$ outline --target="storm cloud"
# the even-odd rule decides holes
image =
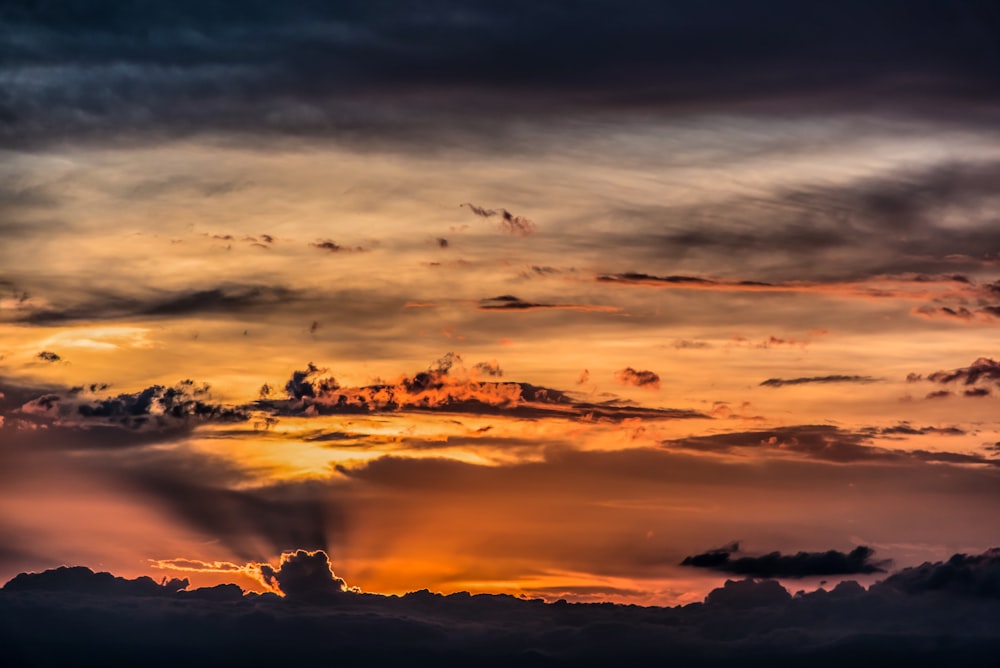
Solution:
[[[974,1],[942,12],[937,6],[888,1],[809,8],[784,0],[761,12],[730,0],[662,7],[642,6],[625,12],[607,1],[486,4],[472,8],[442,0],[418,12],[388,3],[324,6],[299,1],[234,9],[184,0],[153,12],[125,3],[78,10],[28,4],[8,5],[0,16],[7,35],[5,71],[35,72],[30,85],[15,77],[2,99],[3,140],[7,145],[28,146],[75,137],[190,135],[206,131],[240,133],[250,130],[291,135],[411,135],[430,120],[446,118],[460,127],[475,127],[478,117],[516,119],[527,111],[554,118],[568,111],[598,114],[607,110],[670,113],[740,108],[822,110],[834,103],[843,110],[866,110],[876,89],[883,107],[901,114],[989,116],[999,96],[993,72],[998,57],[989,40],[998,18],[989,3]],[[391,111],[404,99],[412,103],[407,123]],[[823,26],[822,37],[801,31],[803,26]],[[154,32],[157,38],[137,43],[132,35]],[[592,47],[604,43],[600,56]]]

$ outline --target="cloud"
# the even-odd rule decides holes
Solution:
[[[707,7],[691,3],[674,12],[652,4],[624,14],[609,0],[592,0],[581,10],[576,3],[483,5],[466,12],[462,3],[445,0],[418,14],[402,7],[350,8],[297,1],[242,10],[185,1],[151,14],[126,3],[84,16],[20,6],[0,14],[6,32],[23,37],[11,45],[4,65],[8,72],[32,71],[30,82],[11,77],[0,111],[3,143],[25,148],[67,140],[109,141],[116,131],[126,138],[162,138],[214,133],[244,136],[252,132],[295,137],[334,137],[363,143],[379,135],[404,145],[432,146],[454,135],[494,136],[498,147],[529,117],[565,125],[565,118],[623,114],[689,115],[694,113],[773,112],[883,112],[906,116],[987,119],[999,93],[992,75],[991,7],[981,2],[963,3],[962,9],[943,13],[930,6],[911,8],[906,23],[899,23],[896,2],[807,9],[784,0],[764,17],[733,0],[722,0]],[[801,39],[815,25],[824,25],[824,39]],[[137,43],[128,36],[156,32],[157,40]],[[594,43],[607,43],[606,54],[594,54]],[[407,115],[396,111],[409,100]]]
[[[48,362],[56,362],[61,361],[62,358],[57,354],[53,352],[49,351],[43,351],[37,354],[37,358],[43,361]]]
[[[82,566],[62,567],[40,573],[21,573],[4,585],[3,591],[16,592],[60,592],[83,593],[112,597],[159,596],[167,596],[187,587],[189,583],[187,579],[172,579],[159,584],[149,577],[144,576],[131,580],[115,576],[107,572],[96,573],[90,569]]]
[[[751,579],[739,581],[727,580],[722,588],[712,590],[705,599],[705,605],[739,609],[749,609],[787,604],[791,599],[791,595],[777,582],[773,580],[756,581]]]
[[[739,543],[735,543],[700,554],[686,557],[680,565],[715,570],[756,578],[796,578],[820,576],[870,574],[886,572],[887,561],[873,562],[874,550],[866,546],[858,546],[848,553],[832,550],[824,552],[810,552],[800,551],[793,555],[775,551],[762,556],[733,556],[739,552]]]
[[[945,562],[926,562],[919,566],[907,568],[893,574],[879,584],[877,589],[888,589],[913,594],[918,594],[935,592],[956,595],[1000,599],[1000,548],[994,548],[978,555],[956,554]]]
[[[615,372],[615,377],[620,384],[627,385],[632,385],[638,387],[646,387],[652,389],[660,389],[660,379],[659,375],[652,371],[646,370],[637,370],[627,366],[626,368]]]
[[[184,380],[171,387],[154,385],[134,393],[125,393],[102,399],[88,399],[77,392],[47,393],[27,401],[11,414],[34,420],[44,420],[58,426],[68,427],[99,423],[131,429],[165,429],[176,428],[190,421],[245,421],[249,416],[239,409],[209,402],[210,394],[208,385],[199,385],[190,380]],[[95,384],[94,389],[105,389]]]
[[[553,309],[601,312],[614,312],[621,309],[613,306],[581,304],[556,304],[525,301],[513,295],[508,294],[480,300],[478,309],[486,311],[497,311],[506,310],[521,311],[539,309]]]
[[[942,427],[932,426],[916,427],[905,421],[891,427],[867,428],[863,430],[868,433],[893,436],[898,435],[908,436],[911,435],[924,435],[929,434],[951,436],[959,436],[968,433],[963,429],[956,426]]]
[[[897,450],[884,448],[873,445],[871,439],[874,432],[871,428],[857,431],[851,431],[828,425],[799,425],[768,430],[735,432],[683,438],[663,442],[666,447],[723,454],[733,454],[755,452],[777,455],[790,455],[836,463],[863,462],[903,462],[907,460],[927,462],[944,462],[1000,466],[1000,460],[991,459],[975,453],[919,450]]]
[[[983,381],[1000,385],[1000,362],[986,357],[980,357],[967,367],[944,371],[939,371],[926,375],[927,380],[941,384],[960,383],[966,385],[974,385]]]
[[[79,304],[50,307],[29,306],[15,310],[13,321],[33,324],[46,325],[77,321],[92,321],[141,317],[173,317],[200,314],[229,314],[270,309],[287,303],[300,296],[295,291],[279,286],[227,286],[216,288],[153,294],[142,296],[119,294],[106,294]]]
[[[403,376],[394,382],[354,387],[344,387],[324,370],[311,363],[305,369],[294,371],[286,386],[287,401],[263,398],[251,407],[278,415],[359,414],[386,412],[445,412],[475,415],[504,415],[527,418],[558,418],[587,421],[620,421],[632,418],[663,419],[706,418],[704,414],[690,410],[633,406],[612,400],[601,403],[580,401],[561,390],[537,386],[523,382],[490,380],[498,376],[499,366],[494,362],[476,364],[471,370],[466,370],[459,356],[449,353],[427,369],[412,376]],[[654,386],[651,377],[639,375],[645,386]]]
[[[502,208],[498,210],[484,208],[470,203],[467,203],[459,206],[468,207],[471,212],[477,216],[484,218],[488,218],[499,217],[498,226],[500,230],[512,235],[519,236],[528,236],[534,233],[537,229],[537,225],[532,221],[524,217],[515,215]]]
[[[790,385],[815,384],[844,383],[854,383],[865,384],[879,382],[881,379],[870,376],[854,375],[829,375],[825,376],[803,377],[788,379],[776,378],[772,378],[762,381],[759,385],[770,387],[782,387]]]
[[[286,596],[293,600],[318,601],[328,600],[346,591],[346,584],[344,580],[335,576],[327,554],[321,550],[312,551],[298,550],[298,551],[282,553],[278,569],[266,564],[261,566],[261,574],[265,582],[280,589]]]
[[[0,589],[0,630],[6,657],[18,665],[66,665],[92,655],[124,663],[163,666],[177,665],[197,654],[199,661],[256,665],[309,661],[317,656],[335,656],[346,663],[404,663],[441,666],[538,664],[555,666],[640,665],[671,663],[700,667],[742,664],[776,666],[809,665],[885,665],[894,661],[910,666],[977,666],[993,654],[1000,640],[996,624],[997,602],[992,551],[919,567],[932,576],[952,566],[955,577],[943,577],[935,588],[906,588],[892,578],[867,590],[851,580],[829,590],[792,594],[775,580],[728,580],[696,604],[673,608],[523,599],[507,595],[436,594],[425,589],[397,597],[341,592],[324,554],[292,552],[276,571],[298,595],[249,594],[235,598],[231,586],[187,591],[175,589],[183,580],[159,585],[147,577],[130,581],[80,567],[19,576]],[[43,642],[52,635],[53,624],[59,624],[59,643]]]
[[[333,253],[348,252],[363,252],[366,250],[359,246],[352,248],[342,246],[329,239],[318,240],[310,245],[316,248]]]

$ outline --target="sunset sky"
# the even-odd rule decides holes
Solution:
[[[733,550],[737,557],[873,549],[851,573],[788,578],[792,591],[847,577],[869,583],[888,570],[1000,545],[1000,39],[1000,9],[991,2],[603,2],[176,2],[7,2],[0,12],[0,581],[63,564],[267,591],[260,568],[297,549],[328,551],[337,575],[365,592],[460,591],[668,605],[700,600],[732,573],[680,564],[688,557]]]

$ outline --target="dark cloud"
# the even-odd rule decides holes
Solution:
[[[172,579],[161,584],[146,576],[131,580],[114,576],[110,573],[104,572],[96,573],[82,565],[73,567],[62,567],[40,573],[22,573],[5,584],[3,590],[11,592],[61,592],[95,594],[111,597],[156,596],[165,596],[173,594],[189,585],[188,579]]]
[[[82,303],[51,308],[21,308],[13,314],[16,321],[34,324],[46,325],[72,321],[91,321],[137,317],[169,317],[199,314],[230,314],[270,308],[285,304],[299,296],[295,291],[279,286],[229,286],[223,287],[166,294],[152,294],[144,297],[128,296],[121,294],[106,294]]]
[[[656,276],[642,273],[628,272],[627,273],[598,275],[597,280],[601,282],[612,283],[643,284],[660,284],[684,286],[698,286],[719,285],[718,281],[699,277],[678,275],[662,276]],[[757,285],[759,284],[743,281],[742,285]]]
[[[47,393],[27,401],[9,415],[35,421],[51,422],[58,426],[82,426],[86,423],[101,423],[132,429],[167,429],[176,428],[190,421],[204,420],[223,421],[242,421],[248,418],[247,414],[239,409],[209,402],[210,396],[209,387],[190,380],[184,380],[171,387],[154,385],[134,393],[125,393],[102,399],[91,399],[80,396],[79,392]],[[92,385],[96,389],[104,389],[104,386]]]
[[[294,552],[282,554],[278,569],[266,564],[261,567],[261,574],[267,584],[278,587],[290,600],[323,601],[344,593],[347,585],[344,580],[335,576],[327,554],[321,550],[312,551],[298,550]]]
[[[659,389],[660,385],[660,379],[659,375],[652,371],[646,370],[637,370],[631,367],[626,368],[615,372],[615,377],[619,383],[639,387],[646,387],[655,389]]]
[[[564,124],[567,114],[600,116],[610,111],[690,115],[699,112],[851,111],[994,119],[998,89],[993,75],[999,58],[993,38],[999,21],[991,2],[972,0],[944,9],[933,3],[851,1],[832,7],[806,7],[790,0],[774,1],[763,11],[732,0],[641,6],[625,11],[608,0],[536,4],[525,0],[469,6],[450,0],[436,0],[419,11],[392,3],[257,3],[239,11],[222,4],[180,0],[154,12],[130,3],[74,9],[23,2],[8,3],[0,14],[5,39],[5,70],[33,72],[31,79],[14,78],[0,99],[0,139],[6,145],[23,146],[85,138],[190,136],[205,132],[274,134],[368,139],[374,135],[435,142],[460,130],[502,140],[498,129],[533,117]]]
[[[309,244],[312,246],[322,250],[328,251],[332,253],[348,252],[363,252],[365,249],[359,246],[352,248],[342,246],[329,239],[325,239]]]
[[[709,593],[705,600],[705,605],[737,609],[751,609],[786,604],[792,599],[790,593],[776,581],[772,580],[757,581],[752,579],[737,581],[727,580],[722,588],[715,589]]]
[[[803,377],[789,379],[775,378],[771,378],[761,382],[760,385],[770,387],[781,387],[791,385],[814,384],[845,383],[855,383],[866,384],[880,381],[881,379],[870,376],[854,375],[829,375],[825,376]]]
[[[985,267],[995,266],[1000,235],[996,223],[996,196],[992,185],[1000,176],[1000,161],[970,161],[947,161],[911,168],[899,168],[874,177],[867,174],[835,186],[822,182],[804,183],[793,188],[773,187],[748,195],[725,196],[697,204],[633,207],[607,213],[622,221],[626,230],[607,239],[608,246],[631,249],[634,256],[657,266],[666,261],[706,271],[718,271],[717,257],[726,255],[731,273],[742,272],[754,280],[740,281],[717,277],[703,278],[700,273],[662,276],[638,272],[601,275],[599,281],[667,287],[765,288],[771,283],[793,289],[796,281],[851,281],[891,275],[934,275],[935,280],[948,280],[963,298],[933,301],[916,308],[920,315],[993,320],[1000,306],[1000,295],[974,282]],[[766,254],[768,269],[751,259]],[[947,221],[962,219],[958,228]]]
[[[958,383],[966,385],[973,385],[984,382],[1000,385],[1000,362],[986,357],[979,357],[970,366],[946,371],[939,371],[926,375],[928,381],[943,384]]]
[[[935,592],[966,596],[1000,599],[1000,548],[994,548],[978,555],[956,554],[945,562],[928,562],[916,567],[907,568],[895,573],[880,583],[878,587],[913,594]]]
[[[49,351],[43,351],[37,354],[37,358],[43,361],[48,362],[57,362],[62,360],[61,356],[56,353]]]
[[[874,550],[866,546],[859,546],[847,553],[834,550],[823,552],[809,552],[801,551],[794,554],[782,554],[776,551],[760,556],[735,556],[739,551],[739,543],[733,543],[722,548],[687,557],[682,561],[680,565],[716,570],[756,578],[800,578],[804,577],[885,573],[889,561],[873,561]]]
[[[916,427],[905,421],[891,427],[873,427],[862,430],[866,433],[874,435],[882,435],[893,436],[900,435],[904,436],[915,435],[925,435],[929,434],[951,436],[959,436],[968,433],[964,430],[956,426],[943,427],[931,426]]]
[[[261,666],[315,661],[316,656],[333,656],[348,664],[463,666],[547,665],[552,666],[660,665],[667,663],[707,668],[738,664],[789,668],[802,665],[867,667],[900,663],[921,668],[944,665],[967,668],[989,664],[1000,645],[995,619],[998,615],[994,551],[902,571],[911,582],[913,569],[932,577],[953,566],[935,587],[906,587],[894,576],[868,590],[850,580],[829,591],[791,593],[774,580],[728,580],[699,603],[674,608],[522,599],[506,595],[435,594],[425,589],[398,597],[340,592],[325,557],[284,563],[278,571],[291,588],[302,585],[302,597],[247,594],[236,598],[231,588],[176,590],[183,580],[159,585],[148,579],[125,580],[79,567],[14,578],[0,592],[0,635],[8,664],[33,666],[106,665],[112,657],[117,663],[161,667],[196,664]],[[329,597],[310,596],[312,584],[329,591]],[[51,642],[53,629],[59,629],[59,642]]]
[[[607,312],[615,311],[619,309],[613,306],[586,304],[563,304],[532,302],[523,300],[513,295],[506,294],[480,300],[478,309],[488,311],[512,310],[517,311],[540,309],[554,309]]]
[[[517,236],[528,236],[532,234],[536,231],[537,227],[534,222],[522,216],[517,216],[502,208],[497,210],[485,208],[469,203],[460,206],[468,207],[471,212],[480,217],[487,218],[498,217],[498,226],[500,230],[509,234]]]

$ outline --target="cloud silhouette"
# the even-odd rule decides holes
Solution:
[[[298,551],[282,553],[278,569],[267,564],[261,565],[261,576],[267,584],[278,588],[288,597],[293,600],[318,601],[328,600],[346,591],[346,584],[344,580],[335,576],[327,554],[321,550],[312,551],[296,550]]]
[[[858,546],[848,553],[832,550],[824,552],[800,552],[784,555],[777,551],[761,556],[733,556],[739,552],[739,543],[734,542],[722,548],[687,557],[682,561],[680,565],[715,570],[756,578],[797,578],[819,576],[885,573],[888,561],[873,562],[874,550],[866,546]]]
[[[781,387],[793,385],[812,384],[849,383],[867,384],[877,382],[881,379],[870,376],[856,375],[828,375],[824,376],[802,377],[789,379],[777,378],[770,378],[761,382],[759,385],[769,387]]]
[[[0,635],[7,664],[32,666],[107,665],[110,657],[123,664],[162,667],[200,663],[260,666],[314,661],[320,655],[355,664],[375,662],[441,666],[502,665],[602,666],[624,661],[633,666],[672,663],[708,668],[737,663],[762,666],[837,665],[878,666],[900,660],[909,666],[982,666],[1000,646],[995,568],[996,549],[979,555],[956,555],[949,560],[900,571],[909,578],[918,572],[919,585],[906,586],[894,575],[868,589],[848,580],[827,591],[792,593],[770,579],[727,580],[698,603],[674,608],[522,599],[507,595],[437,594],[426,590],[391,596],[343,592],[323,553],[291,552],[272,576],[298,595],[237,595],[231,584],[185,592],[183,579],[159,584],[148,578],[129,580],[79,567],[17,576],[0,590]],[[60,642],[50,642],[55,628]]]

